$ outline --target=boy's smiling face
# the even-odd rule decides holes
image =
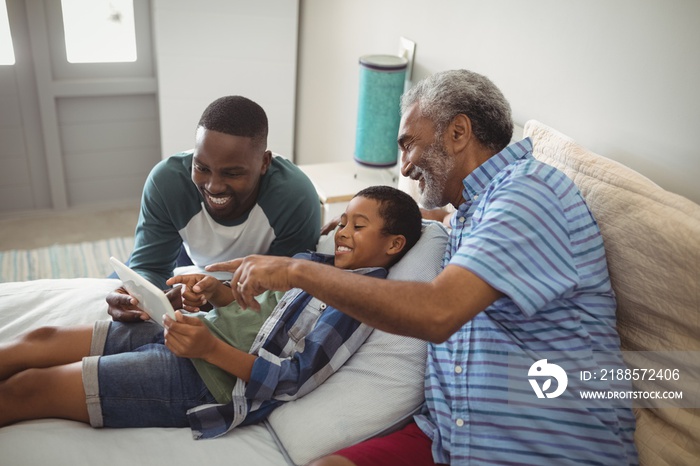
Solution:
[[[366,267],[383,267],[388,268],[394,257],[403,247],[404,242],[399,240],[397,245],[397,238],[404,238],[399,235],[388,235],[383,232],[384,221],[379,212],[379,201],[358,196],[351,200],[341,218],[335,237],[335,266],[344,269],[356,269]]]

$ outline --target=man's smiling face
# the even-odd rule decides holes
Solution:
[[[251,138],[231,135],[198,127],[196,134],[195,147],[192,166],[191,179],[202,196],[206,210],[215,220],[223,221],[236,219],[250,210],[256,204],[261,176],[266,173],[271,161],[271,153]]]
[[[419,106],[415,103],[402,117],[398,141],[401,152],[402,174],[419,182],[420,203],[424,208],[431,209],[444,206],[451,200],[448,194],[449,181],[455,169],[455,162],[448,152],[441,137],[436,133],[434,125],[426,118],[421,116]]]

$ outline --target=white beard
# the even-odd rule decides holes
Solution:
[[[419,202],[425,209],[432,209],[444,206],[449,202],[444,196],[447,185],[449,174],[453,171],[455,164],[454,158],[450,157],[443,145],[438,142],[434,142],[425,151],[421,158],[427,161],[427,165],[426,169],[415,167],[411,175],[413,179],[422,177],[422,188],[420,188],[420,197]]]

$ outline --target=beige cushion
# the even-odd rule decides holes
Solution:
[[[536,158],[560,169],[576,183],[599,224],[604,240],[612,283],[618,299],[618,327],[624,351],[677,351],[687,355],[691,351],[700,351],[700,206],[682,197],[666,191],[628,167],[589,151],[566,136],[536,121],[529,121],[525,126],[524,136],[532,138]],[[635,409],[638,421],[635,439],[639,451],[641,465],[695,464],[700,456],[700,409],[665,408],[665,409]],[[635,381],[635,389],[651,389],[646,385]]]

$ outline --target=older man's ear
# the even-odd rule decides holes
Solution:
[[[471,121],[465,114],[458,114],[453,119],[446,131],[446,139],[445,143],[451,145],[454,152],[456,153],[462,151],[472,139],[473,137]]]

